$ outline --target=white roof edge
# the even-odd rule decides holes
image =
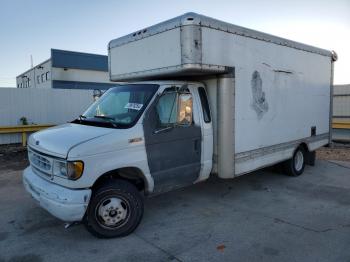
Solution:
[[[280,45],[326,56],[332,57],[332,52],[328,50],[323,49],[272,35],[243,27],[232,24],[199,14],[190,12],[192,13],[186,13],[182,15],[132,33],[110,41],[108,45],[109,49],[142,39],[178,27],[186,25],[201,25],[202,27],[206,27],[227,32],[234,34],[256,39],[262,41],[269,42]]]
[[[37,64],[31,68],[20,74],[16,76],[16,78],[20,77],[25,74],[26,74],[32,70],[33,70],[37,67],[41,65],[50,61],[51,59],[51,57],[49,58],[38,64]]]

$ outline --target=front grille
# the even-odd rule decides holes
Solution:
[[[50,161],[43,157],[37,154],[33,153],[31,160],[32,160],[33,165],[37,167],[46,171],[50,171],[51,170],[51,166]]]
[[[53,159],[46,156],[40,154],[29,149],[28,151],[28,155],[29,161],[34,171],[36,171],[37,175],[39,172],[39,175],[51,176],[52,172]]]
[[[31,165],[33,172],[38,175],[42,177],[51,179],[52,177],[53,176],[49,173],[44,172],[35,167],[36,166]]]

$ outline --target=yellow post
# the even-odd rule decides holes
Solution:
[[[48,128],[54,126],[51,124],[45,124],[41,125],[30,125],[12,126],[0,126],[0,134],[19,133],[21,133],[22,137],[22,145],[25,147],[27,144],[27,132],[34,132]]]
[[[338,129],[350,129],[350,122],[348,121],[333,121],[332,127]]]
[[[22,133],[22,145],[24,148],[27,144],[27,135],[25,131],[23,132]]]

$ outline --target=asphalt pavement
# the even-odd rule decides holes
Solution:
[[[132,234],[124,238],[103,240],[92,237],[81,224],[64,230],[64,223],[53,217],[39,206],[24,190],[21,179],[21,171],[25,164],[8,161],[0,164],[0,261],[25,261],[29,262],[44,261],[198,261],[321,261],[350,261],[350,168],[349,163],[321,161],[317,161],[315,167],[307,167],[304,174],[299,177],[288,177],[273,170],[263,170],[230,180],[221,180],[217,178],[183,189],[146,199],[144,218],[137,230]]]

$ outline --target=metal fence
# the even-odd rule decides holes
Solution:
[[[85,110],[93,101],[93,90],[76,90],[54,89],[36,89],[30,88],[26,89],[8,88],[0,88],[0,126],[14,126],[22,124],[20,118],[26,117],[28,124],[51,124],[55,125],[64,123],[72,120],[85,111]],[[350,85],[334,85],[333,116],[333,121],[350,122]],[[20,143],[22,139],[21,134],[0,134],[0,144]]]
[[[34,89],[30,88],[26,89],[8,88],[0,88],[0,126],[12,126],[21,125],[22,123],[20,119],[24,116],[29,124],[51,124],[55,125],[64,123],[72,120],[84,112],[93,101],[93,97],[92,90],[75,90],[53,89]],[[20,134],[0,134],[0,144],[20,143],[22,138]]]

